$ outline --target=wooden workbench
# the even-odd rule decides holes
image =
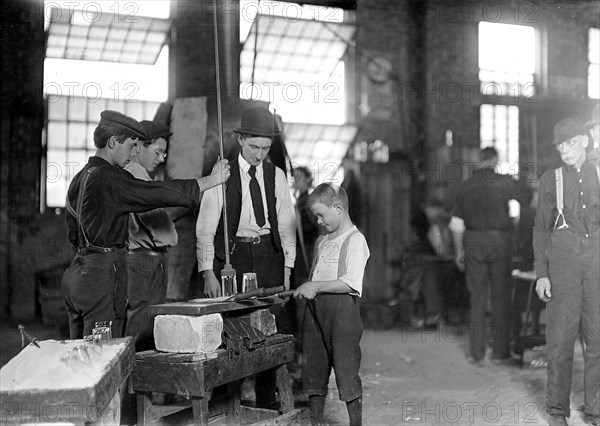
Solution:
[[[266,338],[264,342],[254,345],[252,351],[240,346],[236,350],[220,349],[210,354],[187,354],[158,352],[153,350],[137,353],[135,365],[132,375],[134,389],[138,396],[138,424],[150,423],[154,414],[150,396],[152,392],[166,393],[190,397],[195,424],[207,425],[210,417],[225,414],[227,423],[243,424],[242,413],[249,411],[240,405],[240,385],[244,378],[266,370],[275,370],[281,405],[280,410],[283,416],[290,419],[300,411],[295,409],[286,364],[294,359],[294,339],[292,335],[277,334]],[[258,309],[264,309],[283,300],[275,296],[234,302],[207,303],[205,299],[200,299],[156,305],[150,307],[150,313],[154,315],[165,314],[197,316],[218,313],[228,316],[240,316]],[[219,407],[209,407],[210,392],[213,388],[227,384],[227,403],[223,410]],[[257,410],[264,412],[273,410]]]
[[[54,341],[39,341],[40,349],[30,345],[25,348],[2,369],[2,379],[0,385],[0,402],[2,409],[0,423],[5,424],[38,423],[71,423],[80,424],[97,422],[109,424],[119,423],[120,411],[119,389],[131,372],[134,362],[134,348],[131,336],[121,339],[114,339],[103,347],[103,355],[92,355],[93,365],[75,364],[70,367],[60,359],[69,348],[84,344],[84,340]]]

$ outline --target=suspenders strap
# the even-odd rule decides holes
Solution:
[[[67,197],[66,205],[67,207],[67,211],[76,219],[78,227],[81,231],[85,243],[84,246],[86,248],[90,248],[90,247],[99,249],[104,252],[105,251],[111,251],[111,248],[104,248],[95,246],[90,243],[84,229],[81,218],[81,214],[83,203],[85,191],[87,184],[87,182],[91,174],[96,170],[97,166],[93,166],[85,170],[79,188],[76,211],[72,206]]]
[[[565,219],[563,209],[564,211],[564,197],[563,178],[562,167],[555,168],[556,195],[556,202],[558,213],[554,226],[554,229],[565,229],[569,227]],[[600,182],[600,163],[594,167],[596,167],[597,174]],[[559,227],[557,225],[562,218],[562,223]]]

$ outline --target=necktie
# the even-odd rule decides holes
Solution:
[[[251,166],[249,170],[249,174],[251,177],[249,184],[250,191],[254,213],[256,220],[256,222],[259,227],[263,227],[265,225],[265,221],[264,210],[260,187],[258,182],[256,178],[256,166]]]

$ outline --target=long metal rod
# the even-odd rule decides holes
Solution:
[[[213,5],[214,43],[216,74],[217,111],[218,123],[219,148],[220,150],[220,159],[224,159],[223,125],[222,120],[221,90],[220,77],[219,43],[217,21],[218,23],[217,14],[218,12],[216,0],[213,0]],[[225,184],[221,184],[223,199],[223,212],[224,236],[225,258],[225,265],[230,265],[229,241],[227,212],[226,189]]]

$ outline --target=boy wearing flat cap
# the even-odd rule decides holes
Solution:
[[[153,335],[153,323],[148,314],[149,305],[164,303],[167,291],[168,277],[167,251],[169,247],[177,246],[178,238],[175,226],[166,209],[160,208],[143,213],[130,213],[127,264],[127,311],[125,335],[133,337],[137,352],[154,348]],[[145,120],[140,122],[147,139],[138,144],[134,155],[125,167],[135,178],[147,181],[154,180],[151,176],[159,165],[165,162],[167,155],[168,139],[172,134],[168,126],[159,122]]]
[[[129,162],[138,142],[146,139],[144,129],[135,119],[114,111],[102,111],[100,122],[94,132],[94,143],[97,149],[96,154],[72,180],[67,195],[67,222],[69,239],[76,250],[76,256],[63,275],[62,286],[69,317],[71,339],[89,336],[97,321],[112,321],[112,337],[122,337],[127,295],[126,280],[126,265],[129,213],[140,213],[161,207],[176,206],[195,207],[199,201],[200,193],[227,180],[229,176],[229,166],[226,161],[220,161],[214,167],[211,175],[199,179],[175,180],[164,182],[146,181],[137,179],[123,169]]]
[[[287,181],[284,172],[268,161],[264,161],[269,153],[274,136],[278,133],[273,115],[265,107],[253,107],[243,110],[240,127],[234,129],[241,151],[231,165],[232,176],[226,188],[230,260],[237,274],[237,285],[240,292],[243,272],[256,272],[259,287],[274,287],[284,285],[286,289],[290,289],[290,274],[295,262],[296,232],[295,214]],[[224,227],[222,215],[223,201],[222,191],[216,188],[206,192],[203,197],[196,227],[198,270],[204,280],[204,294],[209,297],[221,296],[220,274],[225,262]],[[269,408],[275,404],[274,384],[275,380],[271,372],[258,375],[256,380],[257,404]]]
[[[574,344],[580,327],[585,344],[584,367],[584,410],[586,423],[596,425],[600,422],[600,207],[600,168],[587,159],[586,148],[589,142],[583,122],[574,118],[567,118],[555,124],[553,145],[561,157],[562,165],[558,169],[546,171],[540,180],[539,197],[534,230],[535,269],[537,278],[536,291],[541,300],[547,303],[547,317],[546,336],[548,357],[547,406],[551,426],[567,426],[566,417],[570,417],[570,398]]]

